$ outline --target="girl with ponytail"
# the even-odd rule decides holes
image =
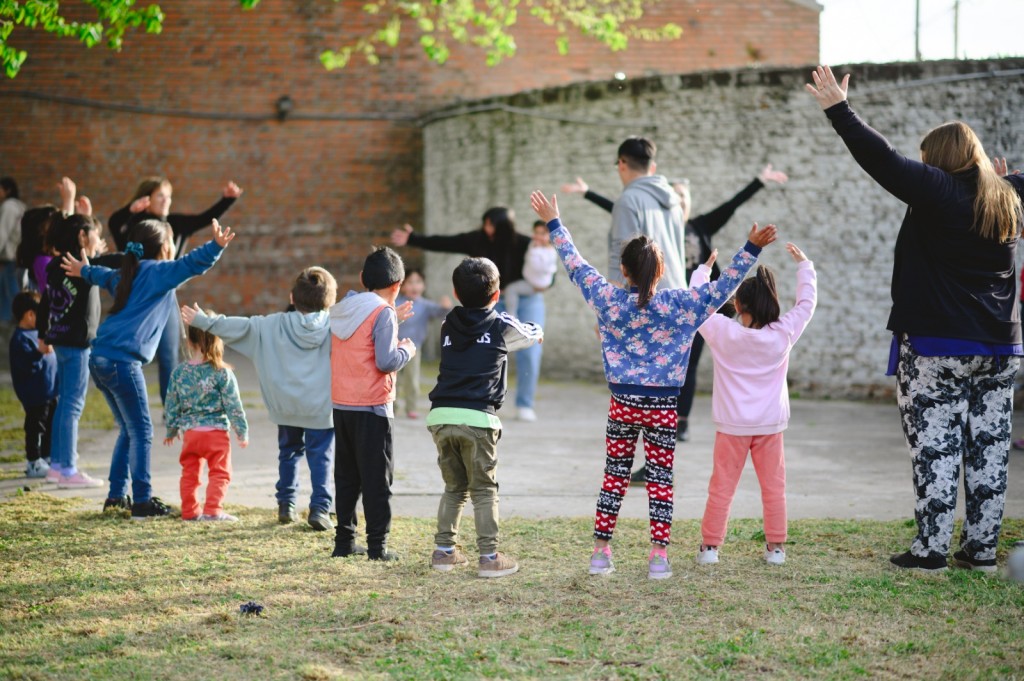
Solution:
[[[175,289],[193,277],[203,274],[214,265],[234,236],[230,228],[213,221],[213,239],[175,261],[168,223],[158,220],[144,220],[131,227],[120,268],[116,270],[90,264],[85,250],[81,262],[68,252],[62,259],[63,270],[71,277],[80,277],[90,284],[104,288],[115,296],[112,312],[100,325],[93,343],[89,366],[92,377],[111,408],[120,431],[112,456],[110,475],[110,491],[104,508],[131,508],[133,521],[168,515],[171,509],[152,494],[150,479],[150,457],[153,433],[142,366],[152,360],[166,324],[176,303]],[[128,495],[129,475],[134,499]]]
[[[714,360],[714,381],[712,397],[712,417],[717,429],[714,450],[714,464],[702,526],[702,542],[697,557],[698,564],[718,563],[718,551],[725,538],[730,507],[749,451],[761,487],[766,547],[764,558],[770,564],[778,565],[785,561],[784,543],[787,537],[783,436],[790,414],[787,379],[790,352],[809,322],[816,306],[816,276],[813,265],[798,247],[789,242],[785,247],[797,264],[797,302],[792,309],[782,315],[774,274],[771,269],[759,264],[755,276],[742,281],[735,293],[736,319],[714,314],[698,329]],[[691,278],[691,287],[698,288],[708,283],[712,270],[701,265]]]
[[[573,283],[579,288],[588,304],[597,314],[605,372],[611,393],[606,435],[607,453],[604,480],[598,499],[594,533],[595,543],[588,572],[596,576],[613,572],[610,546],[619,510],[628,485],[637,439],[643,433],[647,471],[646,482],[649,504],[651,546],[648,577],[659,580],[672,576],[666,550],[670,540],[673,506],[673,466],[679,390],[685,379],[689,351],[697,328],[728,300],[763,248],[777,238],[774,224],[760,230],[755,223],[746,242],[717,280],[697,288],[656,290],[664,271],[663,255],[658,245],[642,235],[630,240],[622,250],[621,270],[629,289],[617,288],[579,255],[567,229],[560,222],[557,201],[536,190],[531,196],[532,207],[549,228],[553,242]],[[706,265],[709,269],[718,255],[715,250]]]

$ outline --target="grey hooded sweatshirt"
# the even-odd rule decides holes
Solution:
[[[330,332],[328,310],[313,313],[285,312],[265,316],[241,317],[209,316],[198,312],[192,325],[221,337],[225,344],[252,360],[257,370],[261,392],[272,422],[279,425],[313,429],[333,429],[331,397]]]
[[[680,198],[671,188],[664,176],[652,175],[638,178],[627,185],[612,209],[612,224],[609,236],[609,262],[607,278],[613,282],[624,283],[620,268],[620,258],[623,247],[636,236],[643,235],[654,241],[663,251],[665,270],[663,278],[659,282],[658,289],[687,289],[684,229],[684,224]]]

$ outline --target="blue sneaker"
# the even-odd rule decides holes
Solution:
[[[607,575],[612,573],[615,569],[612,560],[610,546],[603,549],[595,548],[590,560],[589,575]]]
[[[656,553],[652,550],[649,559],[649,570],[648,575],[649,579],[666,579],[671,577],[673,573],[667,555],[660,553]]]

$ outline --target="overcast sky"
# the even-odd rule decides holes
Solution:
[[[821,60],[829,64],[914,60],[914,32],[915,0],[818,0],[824,7],[821,16]],[[1024,0],[960,0],[959,21],[959,53],[962,58],[980,58],[996,56],[1024,56]],[[954,0],[920,0],[920,47],[923,60],[954,58]]]

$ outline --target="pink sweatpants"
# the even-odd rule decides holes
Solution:
[[[183,436],[183,445],[179,460],[182,467],[182,475],[180,481],[180,489],[182,504],[182,520],[190,520],[200,516],[200,506],[196,492],[201,483],[200,476],[203,459],[208,463],[208,480],[205,503],[203,512],[207,515],[217,515],[223,511],[222,505],[231,477],[231,449],[228,431],[218,430],[201,431],[197,430],[187,430]]]
[[[715,439],[713,472],[709,485],[708,496],[701,527],[704,545],[721,546],[725,538],[731,504],[749,451],[761,488],[765,536],[768,543],[781,543],[787,540],[787,517],[785,493],[785,473],[783,433],[768,435],[738,436],[718,432]]]

